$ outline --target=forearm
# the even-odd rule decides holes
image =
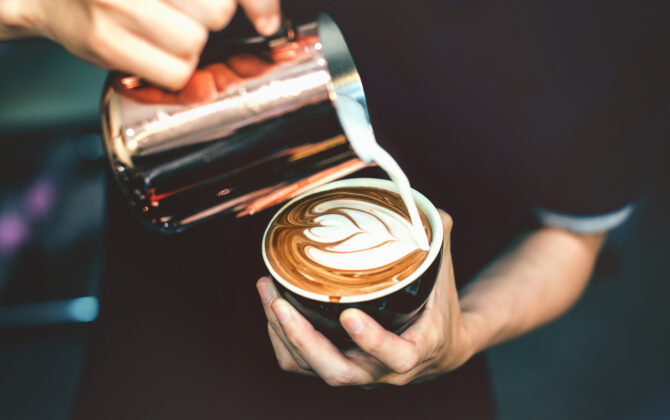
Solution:
[[[460,303],[475,353],[523,334],[558,317],[570,308],[582,293],[589,279],[606,234],[579,235],[556,229],[542,228],[528,235],[510,250],[499,257],[474,278],[461,293]]]

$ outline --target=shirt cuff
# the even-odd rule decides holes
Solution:
[[[635,203],[631,203],[615,211],[597,215],[574,215],[556,212],[542,207],[536,206],[534,210],[535,215],[540,222],[545,225],[566,230],[577,233],[596,233],[608,231],[621,225],[630,217],[635,207]]]

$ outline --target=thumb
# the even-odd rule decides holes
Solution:
[[[450,252],[450,248],[451,238],[450,238],[453,225],[453,220],[451,216],[442,209],[437,209],[440,216],[443,228],[443,252],[446,253]]]
[[[434,299],[448,301],[452,301],[455,294],[457,297],[451,252],[451,233],[453,225],[453,220],[449,214],[439,208],[438,210],[443,226],[443,246],[439,271],[437,277],[436,284],[429,299],[429,307],[435,304]]]

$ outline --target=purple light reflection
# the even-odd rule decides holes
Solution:
[[[24,243],[29,239],[29,228],[26,222],[16,213],[9,213],[7,214],[0,214],[0,255],[7,256],[13,254],[21,248]]]
[[[26,212],[31,219],[42,219],[47,216],[55,201],[56,197],[56,185],[49,179],[43,178],[45,179],[39,179],[30,186],[26,192],[23,200]]]

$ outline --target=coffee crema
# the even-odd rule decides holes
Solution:
[[[413,235],[413,227],[401,197],[396,193],[373,187],[343,187],[313,194],[290,205],[277,216],[268,230],[264,246],[268,261],[277,274],[293,285],[305,291],[330,296],[332,301],[337,301],[340,297],[366,294],[384,289],[405,279],[417,269],[429,252],[420,248]],[[420,210],[420,217],[429,240],[432,234],[426,217]]]

